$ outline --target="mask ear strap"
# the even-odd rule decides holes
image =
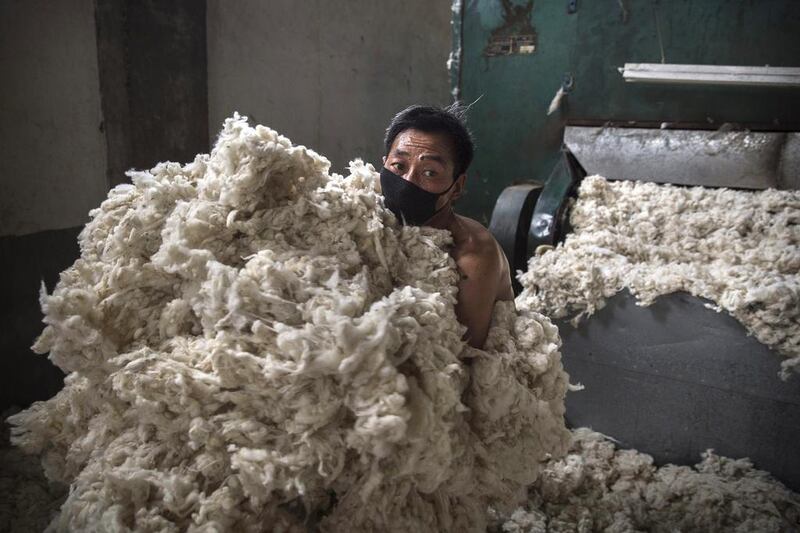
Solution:
[[[440,193],[437,194],[440,196],[446,194],[454,186],[457,181],[458,178],[454,178],[454,179],[450,186],[445,190]]]
[[[437,199],[448,192],[455,184],[457,180],[457,178],[455,178],[449,187],[444,191],[443,191],[437,195]],[[440,208],[435,210],[432,216],[435,216],[439,212],[446,207],[447,203],[441,207]]]

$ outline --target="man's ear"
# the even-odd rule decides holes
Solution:
[[[457,177],[454,185],[453,186],[453,192],[451,198],[451,202],[459,198],[464,194],[465,190],[465,185],[466,175],[467,174],[463,173]]]
[[[386,156],[382,156],[382,162],[385,166],[386,159]]]

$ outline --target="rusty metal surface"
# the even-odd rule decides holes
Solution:
[[[523,5],[516,4],[509,0],[500,0],[503,11],[503,24],[492,31],[491,35],[484,50],[484,56],[489,57],[518,54],[529,54],[534,52],[537,44],[537,33],[530,21],[530,17],[533,7],[533,0],[529,0]]]
[[[665,130],[657,129],[586,127],[566,127],[564,142],[589,174],[599,174],[609,179],[646,181],[687,185],[757,189],[773,187],[796,188],[800,154],[799,133],[732,131]]]

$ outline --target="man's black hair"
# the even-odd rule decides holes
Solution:
[[[466,126],[466,112],[468,108],[458,101],[444,108],[417,105],[413,105],[399,112],[392,120],[387,128],[384,141],[386,155],[388,156],[395,138],[402,132],[408,129],[414,129],[429,133],[445,133],[450,139],[455,158],[454,179],[466,171],[473,159],[474,147],[473,141],[470,133]]]

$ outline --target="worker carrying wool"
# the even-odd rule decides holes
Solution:
[[[465,339],[472,347],[482,348],[487,336],[495,302],[514,299],[508,263],[501,248],[489,231],[478,222],[455,213],[452,205],[464,193],[467,170],[473,158],[474,144],[465,123],[465,108],[456,103],[445,108],[439,108],[416,105],[406,108],[394,117],[386,130],[383,163],[380,180],[386,206],[405,224],[426,226],[451,231],[454,243],[451,254],[461,275],[456,312],[458,319],[467,329]]]

